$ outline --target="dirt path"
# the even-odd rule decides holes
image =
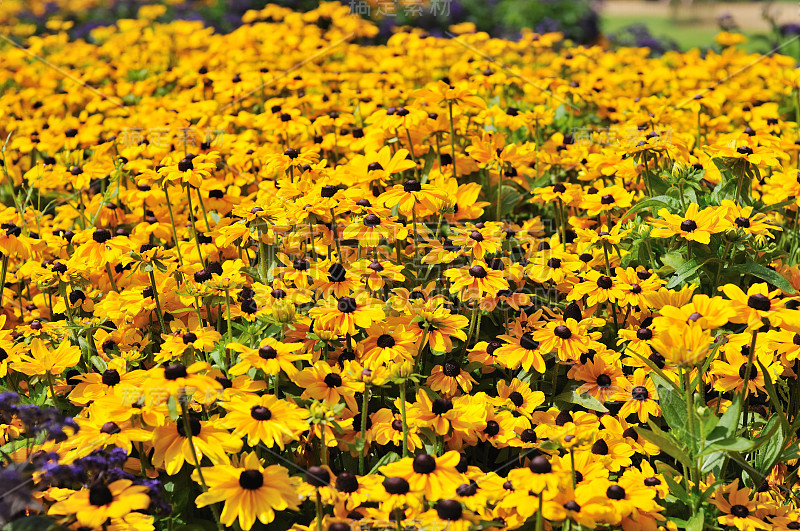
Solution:
[[[703,0],[683,0],[677,11],[678,20],[684,23],[701,22],[708,24],[716,24],[717,19],[727,14],[732,16],[742,30],[762,31],[770,30],[770,26],[763,18],[762,13],[765,8],[769,9],[780,23],[800,23],[800,2],[719,2]],[[601,4],[601,13],[616,16],[669,17],[675,13],[668,0],[653,2],[637,0],[604,0]]]

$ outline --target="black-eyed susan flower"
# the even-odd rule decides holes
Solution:
[[[650,232],[653,237],[664,238],[675,236],[680,236],[688,241],[693,241],[702,244],[709,244],[711,235],[721,232],[731,226],[724,218],[725,211],[720,212],[718,207],[707,207],[700,211],[697,203],[691,203],[683,216],[671,214],[667,209],[660,209],[658,213],[664,220],[653,220],[654,229]]]
[[[657,402],[658,398],[657,392],[653,383],[644,369],[640,368],[635,370],[627,385],[624,388],[618,398],[626,400],[619,412],[619,417],[624,419],[633,414],[637,415],[640,422],[646,422],[650,416],[660,416],[661,410]]]
[[[110,519],[121,518],[132,512],[147,509],[150,504],[150,497],[147,493],[149,489],[143,485],[134,485],[130,479],[119,479],[107,485],[101,483],[75,492],[65,499],[54,504],[50,508],[48,513],[54,515],[73,515],[80,524],[95,529],[103,527]]]
[[[734,527],[740,531],[753,531],[757,529],[768,529],[772,528],[758,515],[758,507],[750,498],[751,488],[739,488],[739,480],[735,479],[732,483],[716,490],[711,501],[718,509],[722,513],[717,519],[720,524],[727,526]]]
[[[260,397],[250,397],[242,399],[235,399],[230,403],[224,406],[229,410],[222,423],[228,428],[233,429],[234,434],[240,436],[247,435],[248,445],[253,446],[262,442],[269,447],[278,446],[282,451],[286,444],[294,440],[298,440],[301,433],[308,428],[308,411],[284,400],[279,399],[273,395],[264,395]]]
[[[221,465],[210,467],[203,467],[202,473],[209,490],[196,498],[195,502],[199,508],[213,503],[224,502],[224,507],[220,516],[221,523],[229,527],[238,519],[239,525],[245,530],[251,529],[257,519],[266,525],[275,519],[275,511],[282,511],[288,509],[298,509],[299,498],[286,469],[278,465],[262,466],[255,453],[247,453],[241,460],[241,466]],[[196,482],[200,480],[198,470],[191,475]]]
[[[353,381],[346,377],[338,366],[333,366],[323,361],[319,361],[311,367],[306,368],[296,374],[293,379],[297,385],[303,389],[302,397],[325,401],[331,404],[337,404],[343,397],[351,409],[359,410],[354,397],[356,392],[364,392],[364,382]]]
[[[343,335],[347,334],[356,335],[356,328],[367,329],[374,322],[381,320],[384,316],[384,312],[377,300],[370,298],[368,294],[363,293],[356,296],[343,296],[337,299],[333,298],[323,300],[320,306],[315,306],[309,314],[316,319],[315,328],[326,330]]]
[[[500,291],[508,289],[509,285],[502,272],[492,269],[484,262],[480,260],[474,260],[468,269],[449,269],[445,272],[445,276],[451,281],[450,292],[456,294],[463,300],[479,300],[484,294],[495,295]]]
[[[169,475],[175,475],[180,471],[185,462],[193,466],[201,462],[205,455],[213,464],[230,464],[228,455],[238,452],[241,448],[243,443],[240,438],[221,426],[219,419],[204,421],[190,415],[188,424],[191,431],[192,441],[190,445],[183,418],[179,418],[175,423],[170,422],[155,429],[153,435],[153,446],[154,450],[151,461],[154,466],[164,469]],[[196,453],[192,456],[192,445]]]
[[[240,361],[230,368],[230,374],[235,376],[245,374],[252,368],[260,369],[269,375],[276,375],[282,371],[291,378],[298,372],[294,362],[311,359],[311,353],[303,352],[304,346],[300,343],[287,343],[278,341],[274,338],[268,337],[261,340],[257,348],[250,348],[239,343],[229,343],[226,347],[240,353]]]
[[[380,472],[389,477],[400,477],[408,481],[411,489],[415,491],[424,493],[427,499],[438,499],[456,492],[456,488],[467,479],[455,469],[460,460],[459,452],[451,451],[439,457],[426,454],[420,454],[413,458],[407,458],[381,467]]]

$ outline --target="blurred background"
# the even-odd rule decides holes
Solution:
[[[671,50],[708,49],[715,47],[715,36],[722,30],[739,33],[748,38],[743,45],[748,51],[767,52],[779,48],[782,53],[800,58],[800,0],[749,1],[681,0],[341,0],[352,12],[373,20],[381,30],[375,42],[386,39],[403,26],[419,28],[433,35],[444,35],[453,24],[470,23],[496,37],[515,38],[523,28],[530,28],[539,33],[560,32],[575,43],[611,46],[646,46],[655,56]],[[247,10],[263,8],[268,2],[249,0],[1,0],[0,5],[0,27],[19,37],[56,30],[68,30],[73,38],[85,38],[93,28],[114,23],[117,19],[134,17],[141,6],[149,4],[164,4],[168,10],[158,20],[200,20],[222,32],[232,31],[241,23],[241,17]],[[270,2],[301,11],[314,9],[320,2],[305,0],[278,0]]]

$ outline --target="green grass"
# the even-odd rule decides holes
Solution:
[[[603,33],[607,35],[616,33],[631,25],[638,24],[644,24],[655,38],[669,38],[678,43],[682,50],[686,50],[697,47],[702,48],[710,47],[715,44],[714,38],[719,31],[715,24],[682,22],[678,23],[673,22],[669,17],[657,16],[650,17],[630,16],[610,16],[606,15],[601,18],[601,26]],[[744,48],[751,52],[762,51],[764,44],[752,38],[756,33],[744,32],[749,38]]]

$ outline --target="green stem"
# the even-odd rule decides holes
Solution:
[[[154,274],[154,272],[152,269],[148,272],[149,274],[150,280],[153,292],[153,295],[157,310],[157,315],[161,329],[163,333],[168,333],[168,329],[165,324],[163,317]]]
[[[365,475],[365,454],[367,450],[366,435],[369,401],[369,397],[370,391],[368,385],[366,385],[362,397],[361,417],[360,430],[360,439],[363,447],[359,453],[359,475]]]
[[[452,165],[452,174],[454,180],[457,176],[456,163],[455,140],[454,124],[453,115],[453,102],[448,99],[449,118],[450,128],[451,151]]]
[[[749,400],[748,385],[751,378],[752,368],[755,351],[757,335],[758,335],[758,329],[754,329],[752,333],[752,337],[749,349],[747,366],[745,372],[742,388],[743,406],[743,426],[747,426],[749,410]]]
[[[168,186],[164,186],[164,191],[170,219],[173,237],[174,244],[179,261],[181,267],[185,266],[180,249],[172,206],[168,190]],[[178,280],[182,280],[182,275],[180,275]]]
[[[401,417],[403,432],[403,443],[402,454],[403,458],[408,457],[409,452],[408,447],[408,425],[406,411],[406,381],[405,379],[400,382],[400,403]]]
[[[195,447],[189,418],[188,405],[187,406],[188,396],[178,400],[181,404],[182,418],[185,434],[188,441],[194,463],[193,464],[200,480],[201,486],[204,493],[208,491],[208,489],[197,455],[196,447]],[[216,504],[209,504],[219,531],[223,531],[224,527],[220,520],[220,515]]]
[[[110,265],[110,263],[106,262],[105,267],[106,272],[113,290],[116,292],[120,292],[116,284]]]
[[[196,244],[197,249],[200,262],[205,266],[205,262],[202,253],[198,233],[195,226],[194,219],[194,213],[192,200],[190,191],[191,191],[190,186],[186,185],[186,193],[188,202],[190,227]]]

